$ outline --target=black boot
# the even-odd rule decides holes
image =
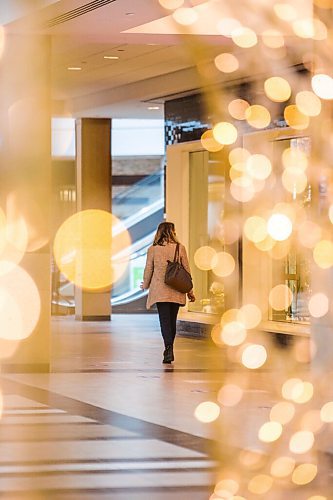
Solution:
[[[167,345],[165,350],[163,354],[163,363],[165,364],[169,364],[173,361],[174,361],[173,345]]]

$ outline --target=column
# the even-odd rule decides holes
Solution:
[[[49,209],[51,174],[51,112],[50,83],[50,41],[48,36],[16,35],[7,35],[5,39],[4,51],[0,59],[0,206],[3,214],[2,225],[2,238],[5,233],[6,244],[0,245],[0,287],[3,300],[0,321],[0,361],[2,371],[48,371],[50,359],[50,321],[51,313],[50,258]],[[29,286],[34,283],[34,292]]]
[[[111,119],[89,118],[77,119],[76,126],[76,173],[77,195],[77,210],[98,209],[110,212],[112,201],[111,191],[112,187],[111,177],[112,173],[111,160]],[[97,293],[92,293],[75,287],[75,316],[77,320],[86,321],[99,321],[110,320],[111,316],[111,303],[110,291]]]

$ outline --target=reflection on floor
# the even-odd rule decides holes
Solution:
[[[212,370],[207,368],[204,341],[177,338],[176,361],[173,368],[161,365],[162,344],[156,315],[125,316],[115,315],[110,323],[79,323],[70,318],[53,319],[52,374],[5,374],[1,376],[1,388],[4,398],[4,409],[0,427],[1,452],[0,457],[0,498],[17,499],[90,499],[105,498],[119,500],[145,500],[150,497],[156,500],[178,500],[182,499],[201,500],[208,499],[215,480],[216,463],[209,454],[210,429],[193,419],[193,412],[198,403],[209,398],[214,385],[214,377],[222,367],[217,364]]]

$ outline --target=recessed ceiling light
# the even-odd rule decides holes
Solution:
[[[128,16],[133,16],[134,14],[134,12],[129,12],[125,14]]]
[[[79,71],[83,69],[80,67],[76,67],[72,66],[74,67],[68,67],[67,69],[70,71]]]
[[[161,108],[158,106],[150,106],[146,109],[151,110],[158,110]]]
[[[115,60],[119,59],[119,56],[104,56],[104,59]]]

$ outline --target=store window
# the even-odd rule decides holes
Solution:
[[[224,311],[225,295],[225,289],[223,279],[215,274],[210,268],[212,254],[224,251],[224,244],[218,233],[219,221],[223,220],[224,206],[225,185],[224,164],[222,158],[217,154],[210,153],[205,151],[190,152],[189,185],[189,205],[190,209],[189,220],[189,256],[197,301],[189,304],[189,311],[213,314],[220,314]],[[201,257],[198,258],[198,250],[201,250]]]
[[[287,255],[282,259],[272,259],[272,285],[284,284],[288,286],[292,294],[292,299],[290,304],[286,305],[284,310],[275,310],[270,307],[269,319],[276,321],[301,322],[309,322],[308,302],[311,294],[310,272],[311,252],[299,244],[297,230],[290,240]],[[295,158],[295,167],[299,168],[301,161],[309,159],[311,144],[309,137],[295,137],[297,138],[275,140],[273,143],[273,155],[275,166],[275,173],[280,184],[275,191],[279,201],[286,202],[296,209],[301,209],[302,217],[305,219],[311,218],[309,212],[311,207],[312,195],[311,185],[308,183],[302,191],[295,185],[288,186],[288,192],[282,186],[281,182],[283,172],[286,166],[283,161],[283,158]]]

